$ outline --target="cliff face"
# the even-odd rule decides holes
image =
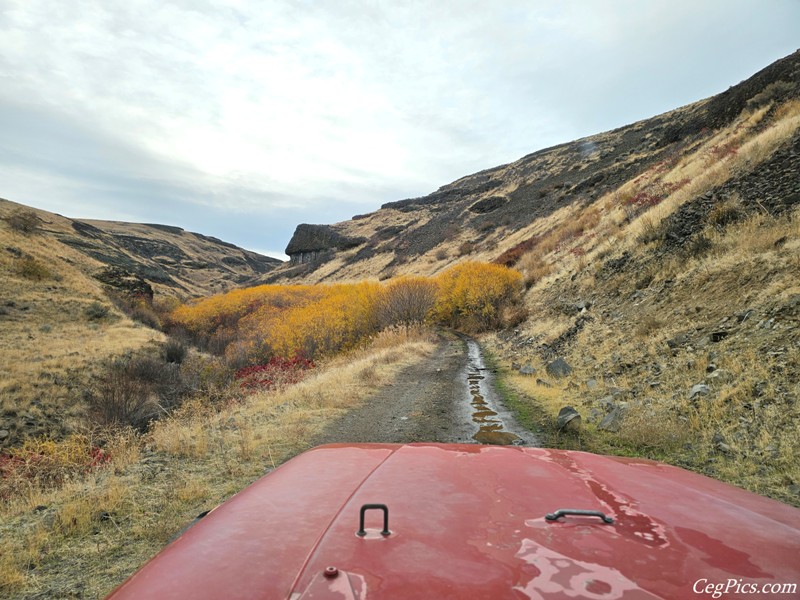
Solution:
[[[316,262],[330,256],[337,250],[343,250],[357,246],[365,242],[367,240],[349,238],[336,231],[333,227],[326,225],[299,224],[285,251],[290,257],[291,264],[295,265]]]

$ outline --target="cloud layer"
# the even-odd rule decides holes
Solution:
[[[746,1],[564,2],[323,2],[290,0],[267,2],[226,0],[64,2],[60,0],[7,0],[0,9],[0,172],[3,197],[73,216],[172,223],[265,251],[280,252],[298,222],[331,222],[377,208],[382,202],[424,194],[463,175],[512,160],[537,149],[628,123],[716,93],[794,50],[800,33],[800,4],[793,0]]]

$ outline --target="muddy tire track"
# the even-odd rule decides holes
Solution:
[[[400,443],[423,442],[461,443],[491,443],[537,445],[535,437],[515,422],[512,415],[504,408],[492,385],[492,374],[486,367],[477,342],[468,339],[443,334],[433,355],[401,371],[392,383],[384,387],[362,405],[333,422],[314,440],[313,445],[328,443]],[[480,404],[475,396],[480,396]]]
[[[477,429],[471,438],[478,443],[496,445],[517,445],[536,446],[540,445],[536,437],[530,432],[517,423],[513,415],[503,404],[493,384],[493,372],[487,366],[478,343],[473,339],[463,338],[467,348],[466,364],[461,374],[461,379],[467,383],[466,403],[461,404],[462,410],[462,419],[471,421]]]

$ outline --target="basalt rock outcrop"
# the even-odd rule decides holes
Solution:
[[[286,248],[285,252],[290,258],[292,264],[304,264],[314,262],[329,256],[338,250],[348,249],[364,243],[366,239],[350,238],[339,233],[332,227],[327,225],[299,224],[296,229],[294,234]]]

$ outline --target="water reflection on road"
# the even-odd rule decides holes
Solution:
[[[513,417],[507,410],[503,409],[491,384],[491,374],[486,365],[478,343],[471,339],[467,339],[468,356],[465,371],[467,394],[467,400],[471,407],[471,421],[478,427],[476,433],[472,436],[475,441],[482,444],[505,445],[536,445],[537,441],[534,436],[520,427],[514,422]]]

